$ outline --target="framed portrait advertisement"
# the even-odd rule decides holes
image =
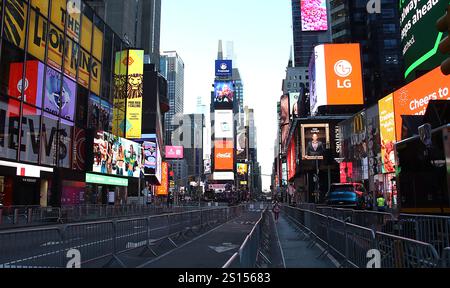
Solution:
[[[329,128],[329,124],[305,124],[301,126],[301,130],[302,160],[323,160],[326,151],[330,146]]]

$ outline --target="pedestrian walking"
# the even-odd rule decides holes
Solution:
[[[275,201],[274,205],[273,206],[272,211],[274,214],[275,220],[277,224],[279,217],[279,216],[281,209],[280,205],[278,201]]]

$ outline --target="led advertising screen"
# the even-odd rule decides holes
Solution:
[[[328,30],[328,20],[326,0],[301,0],[301,13],[302,31],[324,31]]]
[[[21,99],[22,95],[22,90],[24,90],[24,101],[37,107],[42,107],[42,89],[44,73],[44,64],[36,60],[31,61],[26,61],[26,68],[25,83],[23,83],[22,75],[23,73],[23,64],[22,62],[10,64],[9,81],[9,95],[18,99]]]
[[[234,95],[234,91],[233,82],[231,81],[215,81],[214,90],[214,105],[216,109],[232,109],[233,107]]]
[[[248,164],[242,163],[238,163],[237,166],[237,174],[241,176],[244,176],[248,174]]]
[[[157,160],[157,143],[155,142],[145,142],[141,145],[143,146],[144,156],[144,174],[147,175],[154,175],[156,170]]]
[[[281,134],[281,139],[282,149],[285,149],[287,139],[289,135],[290,122],[289,115],[289,95],[283,95],[280,100],[281,109],[280,114],[280,118]]]
[[[234,138],[234,130],[233,111],[231,110],[216,110],[214,114],[214,121],[215,125],[214,126],[215,138],[217,139],[226,138],[230,139]]]
[[[118,137],[106,132],[98,132],[94,140],[94,157],[93,172],[105,174],[129,177],[134,177],[138,178],[140,177],[144,162],[142,155],[142,146],[135,142],[119,137]]]
[[[44,110],[55,115],[58,115],[60,111],[61,118],[72,121],[74,120],[74,116],[76,97],[76,83],[66,77],[63,77],[63,82],[61,88],[61,74],[55,70],[48,67],[46,74],[45,96],[44,101]]]
[[[237,142],[236,140],[237,145],[236,152],[236,156],[238,160],[246,160],[247,158],[247,150],[248,152],[247,145],[247,130],[245,126],[242,126],[238,129],[237,134]]]
[[[168,159],[183,159],[184,157],[184,147],[182,146],[166,146],[165,149],[165,158]]]
[[[290,142],[287,154],[288,172],[288,179],[293,179],[296,173],[296,166],[297,168],[296,161],[296,138],[294,137],[292,137],[291,142]]]
[[[233,141],[229,140],[221,141],[217,141],[216,139],[214,147],[214,170],[217,171],[227,171],[234,170],[234,148]]]
[[[302,141],[302,160],[323,160],[326,149],[330,146],[329,129],[329,124],[305,124],[301,125],[301,129]]]
[[[437,20],[444,15],[446,8],[449,3],[449,0],[431,0],[427,1],[407,0],[401,0],[399,8],[400,19],[401,41],[402,51],[405,64],[405,80],[410,81],[416,79],[416,72],[429,71],[440,65],[440,64],[447,56],[438,51],[438,45],[443,38],[447,33],[440,32],[435,28]]]
[[[219,77],[232,77],[232,60],[216,60],[215,63],[215,75]]]
[[[300,93],[289,93],[289,103],[290,113],[290,117],[295,117],[299,115],[298,104],[300,103],[298,103],[300,95]]]
[[[169,191],[169,164],[166,162],[162,162],[161,168],[162,172],[161,181],[161,185],[157,186],[156,193],[154,193],[158,196],[167,196]]]
[[[402,115],[424,115],[428,106],[430,100],[450,100],[450,76],[443,75],[439,67],[394,92],[395,126],[396,124],[396,137],[397,141],[402,140]]]
[[[144,55],[144,50],[128,50],[128,58],[126,59],[128,72],[127,78],[128,84],[127,83],[126,126],[126,138],[134,138],[136,139],[141,138],[142,114],[143,91]]]
[[[310,80],[311,89],[312,93],[310,102],[312,115],[316,115],[318,107],[328,105],[360,105],[364,104],[362,77],[362,70],[359,44],[325,44],[314,47],[314,67],[312,67],[314,75]]]
[[[395,148],[396,136],[395,118],[394,109],[393,94],[391,94],[384,98],[379,101],[380,132],[381,144],[382,170],[383,173],[391,173],[395,172],[395,166],[396,164],[394,146]]]

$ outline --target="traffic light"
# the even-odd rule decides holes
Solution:
[[[450,3],[447,8],[447,11],[445,15],[440,18],[437,22],[437,29],[442,32],[450,32]],[[448,34],[440,43],[439,46],[439,51],[444,54],[450,54],[450,37]],[[444,75],[450,75],[450,55],[447,59],[442,62],[441,66],[441,70]]]

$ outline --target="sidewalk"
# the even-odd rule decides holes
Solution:
[[[281,213],[278,223],[276,224],[280,243],[284,258],[286,268],[336,268],[332,261],[327,257],[316,258],[323,252],[319,247],[315,245],[311,248],[307,247],[311,244],[307,239],[302,241],[302,232],[296,229],[293,223],[289,221],[283,213]]]

